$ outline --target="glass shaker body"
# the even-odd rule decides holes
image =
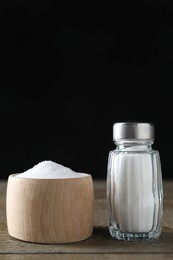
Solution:
[[[109,152],[107,171],[107,197],[109,217],[109,231],[112,237],[121,240],[152,239],[159,237],[161,233],[161,224],[163,208],[163,197],[162,176],[160,156],[158,151],[152,149],[153,140],[147,139],[141,139],[143,140],[135,139],[132,140],[128,139],[115,140],[116,149]]]

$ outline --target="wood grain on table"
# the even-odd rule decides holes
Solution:
[[[129,259],[127,260],[135,259],[145,260],[152,259],[173,259],[173,180],[167,180],[163,181],[164,197],[164,207],[162,225],[162,231],[161,235],[157,240],[149,241],[128,242],[115,240],[109,235],[108,228],[107,206],[106,201],[106,185],[105,180],[96,180],[94,182],[94,193],[95,197],[94,208],[94,230],[92,236],[85,240],[78,242],[63,244],[51,244],[49,245],[24,242],[16,239],[9,236],[6,223],[6,193],[7,181],[1,181],[0,184],[0,260],[26,259],[50,259],[48,260],[57,259],[84,259],[112,259],[120,260]]]

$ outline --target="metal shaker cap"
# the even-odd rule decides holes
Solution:
[[[118,122],[113,124],[113,140],[122,140],[126,139],[131,140],[154,140],[155,136],[154,135],[154,124],[150,123],[146,123],[142,122],[143,123],[137,122]]]

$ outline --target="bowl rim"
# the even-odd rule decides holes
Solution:
[[[33,180],[48,181],[52,181],[50,180],[56,181],[73,180],[77,180],[81,179],[88,178],[88,177],[92,179],[92,175],[88,173],[82,173],[81,172],[82,176],[80,176],[69,178],[71,177],[65,178],[40,178],[22,177],[16,176],[20,174],[21,173],[12,173],[14,174],[10,174],[8,177],[8,179],[11,178],[13,178],[21,180]],[[79,171],[78,173],[80,173]]]

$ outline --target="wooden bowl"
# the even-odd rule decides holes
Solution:
[[[6,199],[6,205],[7,227],[10,236],[25,241],[39,243],[65,243],[81,241],[88,238],[92,235],[93,229],[94,195],[92,178],[90,174],[85,174],[81,177],[64,179],[38,179],[22,178],[16,177],[16,173],[8,176]]]

